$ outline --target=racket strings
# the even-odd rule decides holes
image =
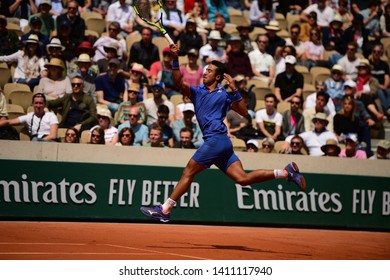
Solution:
[[[152,2],[156,2],[157,1],[141,0],[134,0],[133,2],[133,6],[135,9],[138,16],[144,19],[151,21],[153,20],[153,18],[151,10],[151,6]]]

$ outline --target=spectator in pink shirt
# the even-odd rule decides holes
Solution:
[[[365,151],[361,150],[358,149],[359,144],[357,136],[357,134],[353,133],[348,133],[346,137],[346,144],[344,150],[343,148],[339,154],[340,159],[341,158],[355,158],[366,159],[367,157]]]

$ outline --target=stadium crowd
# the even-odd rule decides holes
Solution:
[[[276,153],[382,159],[390,159],[390,141],[382,139],[373,153],[370,138],[384,138],[384,123],[390,121],[390,2],[381,0],[308,0],[284,1],[262,0],[163,0],[162,21],[168,33],[180,47],[180,70],[184,80],[195,86],[202,83],[203,71],[213,59],[226,63],[227,73],[234,77],[236,85],[246,102],[249,116],[241,116],[232,110],[228,112],[225,120],[233,146],[249,152]],[[0,139],[19,139],[24,130],[17,126],[25,125],[24,133],[32,140],[113,145],[197,149],[203,141],[191,100],[182,98],[172,79],[172,58],[168,44],[157,28],[150,26],[136,15],[129,0],[15,0],[3,0],[0,5],[0,76],[6,77],[0,96]],[[16,116],[11,105],[17,105],[23,92],[32,105]],[[152,19],[160,19],[160,11],[147,0],[141,0],[145,3]]]

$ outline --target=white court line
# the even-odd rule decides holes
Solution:
[[[145,253],[85,253],[69,253],[51,252],[53,253],[47,252],[0,252],[0,255],[17,255],[21,254],[40,255],[48,254],[59,255],[94,255],[92,254],[99,255],[113,255],[117,254],[128,255],[147,255],[151,253],[156,254],[166,255],[189,258],[189,259],[210,260],[210,259],[192,256],[165,252],[144,249],[132,247],[118,245],[108,244],[94,244],[72,243],[40,243],[26,242],[22,243],[14,242],[0,242],[0,245],[47,245],[54,246],[52,245],[71,246],[85,246],[89,245],[104,246],[117,248],[128,249],[138,251],[142,251]]]
[[[100,244],[98,245],[102,245],[114,247],[127,249],[143,251],[153,253],[169,255],[174,256],[183,257],[191,259],[207,260],[211,260],[210,259],[198,257],[186,255],[171,253],[164,252],[152,250],[143,249],[131,247],[123,246],[119,245],[105,244]]]

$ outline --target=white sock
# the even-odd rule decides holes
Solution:
[[[176,205],[176,201],[175,201],[170,198],[168,198],[164,204],[162,206],[162,210],[164,214],[166,214],[170,213],[172,208]]]
[[[275,179],[286,178],[286,175],[285,170],[281,169],[274,169],[274,173]]]

